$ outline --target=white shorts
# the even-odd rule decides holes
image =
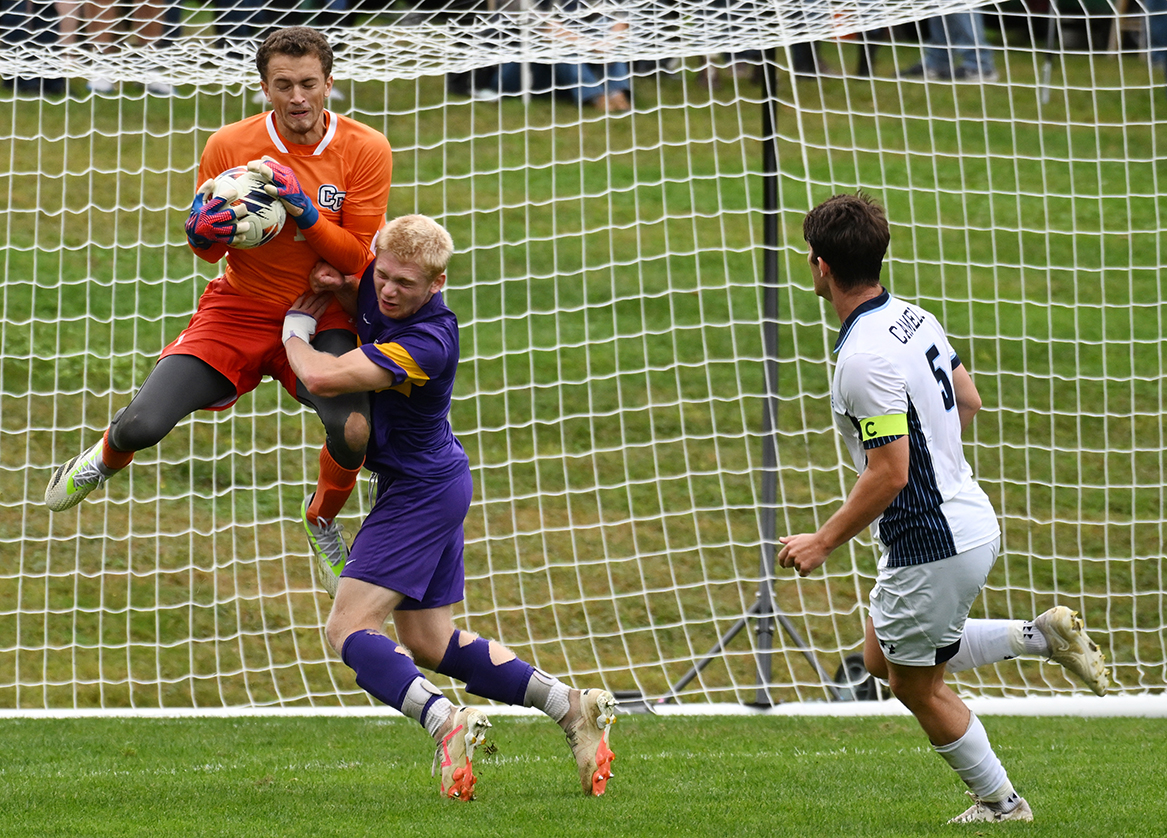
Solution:
[[[887,661],[906,666],[932,666],[947,661],[956,654],[970,608],[983,587],[999,553],[1000,538],[946,559],[907,567],[881,568],[869,597],[870,613],[875,633]]]

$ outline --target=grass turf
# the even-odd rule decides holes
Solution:
[[[612,736],[617,758],[608,794],[599,800],[582,797],[568,749],[553,724],[541,718],[499,716],[477,765],[479,799],[469,805],[441,800],[429,772],[432,749],[417,725],[404,719],[285,718],[281,719],[13,719],[0,726],[0,799],[5,800],[0,836],[275,835],[279,836],[428,834],[441,836],[576,835],[679,836],[929,835],[984,834],[985,829],[1029,836],[1161,836],[1167,809],[1161,789],[1167,787],[1167,719],[985,718],[995,749],[1035,811],[1034,824],[947,826],[945,821],[964,809],[963,785],[931,750],[911,718],[671,717],[622,716]]]

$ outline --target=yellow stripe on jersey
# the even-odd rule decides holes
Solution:
[[[884,416],[868,418],[860,422],[861,437],[864,442],[876,438],[894,436],[905,436],[908,432],[908,422],[906,414],[893,414]]]
[[[424,385],[430,378],[420,367],[405,348],[394,342],[384,344],[374,344],[376,348],[405,371],[410,381],[420,386]]]

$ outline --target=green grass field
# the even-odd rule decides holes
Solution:
[[[603,799],[587,799],[580,794],[573,760],[556,726],[543,718],[498,716],[478,768],[478,800],[468,804],[440,800],[429,770],[433,752],[428,739],[413,721],[327,718],[163,720],[9,720],[0,725],[0,800],[4,801],[0,835],[44,838],[158,836],[373,836],[416,834],[453,838],[485,836],[895,836],[1012,835],[1093,838],[1159,838],[1167,821],[1167,719],[984,718],[995,749],[1036,815],[1034,824],[947,826],[944,821],[966,808],[962,783],[933,752],[911,718],[621,717],[614,729],[614,776]]]

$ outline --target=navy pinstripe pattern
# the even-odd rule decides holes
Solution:
[[[951,528],[940,508],[943,500],[937,481],[933,463],[917,412],[909,400],[908,417],[910,456],[908,483],[887,508],[879,522],[879,533],[888,550],[887,567],[901,567],[926,563],[950,557],[957,553]],[[869,441],[865,448],[877,447],[874,443],[886,444],[896,437],[885,437]]]

